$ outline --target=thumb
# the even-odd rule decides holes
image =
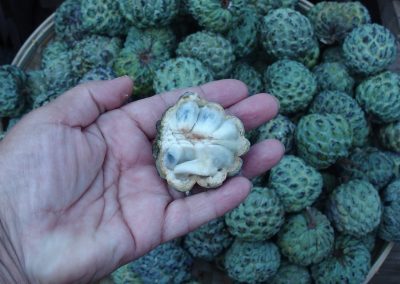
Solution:
[[[131,94],[133,86],[133,82],[127,75],[110,81],[99,81],[86,83],[78,86],[66,92],[50,103],[40,109],[42,118],[48,122],[59,123],[67,125],[71,127],[86,127],[91,124],[103,113],[109,110],[115,109],[121,106]]]

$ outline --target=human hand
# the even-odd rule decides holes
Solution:
[[[283,146],[276,140],[265,141],[252,147],[245,157],[241,176],[231,178],[219,188],[184,198],[167,188],[166,182],[159,177],[153,160],[151,142],[156,134],[156,123],[167,108],[176,102],[182,90],[162,94],[121,106],[131,92],[133,84],[129,78],[123,77],[112,81],[91,83],[74,88],[51,103],[26,115],[9,133],[0,145],[0,241],[4,243],[0,253],[7,251],[13,278],[35,283],[89,282],[100,278],[110,273],[119,266],[141,256],[161,243],[183,235],[212,219],[222,215],[236,206],[248,195],[251,185],[248,179],[268,170],[279,161],[284,152]],[[240,118],[246,129],[254,128],[275,116],[279,109],[274,97],[264,94],[247,97],[247,90],[243,83],[233,80],[222,80],[191,89],[209,100],[222,104],[228,112]]]

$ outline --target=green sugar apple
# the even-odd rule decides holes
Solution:
[[[22,113],[24,106],[25,102],[24,95],[24,87],[26,79],[25,72],[17,66],[9,65],[2,65],[0,68],[0,118],[5,117],[13,116],[17,116]]]
[[[302,266],[297,265],[286,261],[282,261],[278,271],[275,275],[268,283],[273,284],[293,284],[294,282],[297,284],[311,284],[312,282],[311,276],[307,268]]]
[[[284,221],[284,211],[281,203],[275,190],[264,187],[253,187],[247,198],[237,207],[225,215],[225,221],[231,234],[238,238],[248,241],[260,241],[269,239],[277,233],[281,227]]]
[[[111,67],[96,67],[88,72],[81,78],[79,82],[80,84],[92,81],[96,81],[109,80],[115,79],[117,76]]]
[[[245,0],[187,0],[187,6],[190,13],[200,26],[207,30],[214,32],[226,32],[232,27],[236,26],[239,20],[243,14],[247,4]]]
[[[126,27],[125,18],[122,16],[118,2],[114,0],[104,0],[100,1],[96,0],[82,0],[81,3],[82,23],[86,30],[90,30],[91,33],[107,35],[108,36],[117,36],[122,35],[126,32]]]
[[[261,15],[265,15],[269,13],[272,10],[280,8],[289,8],[294,9],[299,0],[248,0],[249,4],[256,8]]]
[[[66,42],[71,46],[76,41],[82,40],[89,31],[84,27],[81,9],[81,0],[66,0],[56,9],[54,19],[54,25],[56,37],[58,40]]]
[[[383,190],[382,195],[382,204],[383,208],[382,219],[379,229],[378,234],[380,238],[389,241],[400,242],[400,178],[398,178],[392,182]]]
[[[202,62],[212,72],[214,79],[220,79],[229,75],[233,67],[235,60],[234,50],[232,44],[226,39],[220,35],[208,32],[201,31],[188,36],[181,42],[180,42],[176,51],[178,56],[188,57],[192,57]]]
[[[46,93],[48,91],[47,82],[45,75],[43,71],[44,70],[32,70],[26,72],[26,82],[25,89],[26,87],[27,100],[30,106],[31,105],[32,105],[36,98],[42,94],[42,93]]]
[[[231,43],[234,49],[234,53],[237,58],[242,58],[248,55],[255,49],[257,45],[258,33],[258,28],[259,18],[256,11],[253,9],[246,9],[243,14],[239,19],[237,24],[231,27],[226,36],[226,37]]]
[[[365,24],[354,29],[346,36],[342,46],[345,63],[348,66],[352,72],[366,76],[372,75],[382,71],[395,61],[397,53],[396,37],[386,28],[377,24]]]
[[[142,284],[142,282],[136,273],[134,273],[129,264],[128,264],[119,268],[112,273],[111,276],[112,279],[114,284]]]
[[[41,68],[45,70],[48,66],[53,65],[54,61],[56,61],[65,54],[69,53],[68,57],[69,56],[71,56],[70,53],[70,49],[66,43],[62,41],[54,40],[47,44],[42,53],[41,62]],[[70,62],[71,60],[72,59],[67,60]]]
[[[144,41],[152,41],[156,44],[161,46],[171,52],[176,49],[177,41],[176,37],[172,29],[169,27],[154,28],[140,29],[135,27],[131,27],[128,31],[127,36],[125,40],[124,47],[130,46],[134,46]]]
[[[139,276],[143,284],[164,283],[174,283],[178,284],[191,279],[191,268],[193,260],[189,254],[174,241],[171,241],[160,245],[145,255],[134,261],[129,263],[129,267],[135,274]]]
[[[387,71],[369,78],[361,82],[356,89],[356,100],[368,115],[371,120],[377,123],[387,123],[394,122],[400,119],[400,75],[391,71]]]
[[[299,157],[300,157],[310,165],[318,169],[322,169],[327,168],[335,163],[339,159],[348,156],[349,150],[353,141],[353,137],[352,130],[349,124],[343,116],[335,114],[320,114],[310,114],[302,117],[297,126],[295,134],[295,140]]]
[[[177,14],[179,10],[180,4],[180,0],[145,0],[147,1],[139,0],[117,0],[120,6],[120,10],[123,16],[132,24],[137,27],[141,28],[156,27],[167,26],[173,19]]]
[[[228,276],[240,283],[243,282],[253,284],[267,281],[271,277],[276,274],[280,265],[281,257],[277,246],[271,242],[246,242],[238,239],[237,238],[225,254],[224,265]]]
[[[298,58],[296,58],[296,60],[304,65],[308,68],[313,68],[318,63],[320,55],[320,46],[318,40],[314,39],[313,42],[312,46],[304,52],[300,54]]]
[[[370,233],[362,237],[358,238],[367,248],[370,252],[371,253],[373,252],[375,247],[377,236],[377,230],[375,230]],[[353,235],[352,237],[354,238]]]
[[[339,91],[347,93],[351,95],[353,93],[354,83],[354,79],[350,75],[346,67],[342,63],[336,62],[329,62],[325,63],[322,63],[316,66],[313,70],[313,72],[316,78],[319,90],[322,91],[328,90],[333,91]]]
[[[364,244],[360,240],[344,235],[340,235],[335,241],[335,247],[332,255],[323,261],[311,267],[311,274],[316,284],[355,283],[353,284],[363,283],[369,271],[371,258],[370,253]]]
[[[359,179],[364,179],[372,184],[376,189],[380,190],[390,182],[394,174],[393,170],[394,164],[391,158],[382,151],[373,147],[368,147],[364,148],[355,148],[352,152],[346,159],[342,159],[337,165],[339,169],[342,180]]]
[[[362,109],[352,97],[345,93],[340,91],[321,91],[314,99],[310,106],[309,111],[311,113],[327,113],[341,115],[345,118],[349,125],[352,130],[353,136],[353,146],[362,146],[366,144],[368,140],[368,136],[370,131],[368,123],[364,113]]]
[[[341,47],[337,46],[332,46],[334,47],[330,47],[324,50],[322,54],[321,59],[323,63],[332,62],[336,62],[340,63],[345,64],[345,62],[343,58],[342,51]]]
[[[354,179],[337,187],[331,194],[328,199],[326,207],[327,211],[327,215],[333,223],[336,229],[340,232],[357,237],[363,236],[371,232],[378,227],[381,219],[382,209],[380,198],[377,190],[373,186],[372,184],[364,180],[360,180]]]
[[[308,16],[314,27],[316,35],[320,41],[326,44],[331,44],[338,41],[342,41],[348,33],[357,27],[371,22],[371,18],[366,7],[359,2],[331,2],[323,1],[313,6],[308,12]]]
[[[287,153],[291,151],[293,147],[294,143],[294,135],[296,127],[294,123],[290,121],[290,119],[285,116],[279,114],[274,118],[260,126],[255,130],[256,132],[254,139],[253,139],[255,143],[257,143],[267,139],[276,139],[280,141],[285,147],[285,152]]]
[[[261,41],[264,48],[267,53],[278,59],[286,58],[295,59],[302,57],[306,51],[312,48],[314,41],[314,32],[311,24],[307,17],[301,14],[301,13],[289,8],[278,8],[280,9],[273,10],[264,17],[261,23]]]
[[[391,123],[380,128],[379,133],[379,139],[383,147],[384,147],[392,151],[400,153],[400,121],[396,121],[398,122]]]
[[[255,68],[246,63],[239,63],[233,68],[231,76],[232,79],[236,79],[241,81],[247,85],[249,95],[252,95],[260,93],[263,89],[262,75],[258,72],[257,72]]]
[[[321,174],[316,170],[310,166],[309,166],[301,159],[292,155],[285,155],[282,159],[276,166],[271,169],[268,186],[275,190],[286,212],[297,212],[313,204],[321,193],[323,182]]]
[[[268,67],[264,73],[265,88],[267,92],[275,96],[280,102],[280,112],[283,114],[287,114],[297,112],[305,109],[312,100],[317,90],[317,84],[315,76],[301,63],[290,60],[284,59],[276,62]]]
[[[78,77],[81,77],[92,69],[98,67],[112,66],[114,61],[118,55],[120,51],[122,46],[122,40],[116,37],[109,37],[97,35],[91,35],[76,43],[72,51],[72,63],[73,69],[75,73],[81,75]]]
[[[334,231],[327,217],[314,208],[308,208],[308,209],[299,213],[289,217],[278,234],[277,243],[282,254],[288,258],[293,263],[303,266],[319,263],[331,253],[334,242]]]
[[[153,84],[153,87],[156,93],[160,93],[173,90],[178,89],[201,85],[208,82],[212,81],[213,77],[209,69],[202,64],[199,60],[187,57],[178,57],[166,61],[162,63],[155,73]]]
[[[230,246],[233,241],[233,237],[229,233],[226,227],[223,216],[211,221],[192,232],[186,235],[184,239],[183,246],[194,258],[198,258],[203,259],[207,261],[212,261],[227,248]]]
[[[400,176],[400,153],[390,152],[391,151],[386,151],[384,152],[393,162],[394,167],[393,168],[394,178],[399,178]]]

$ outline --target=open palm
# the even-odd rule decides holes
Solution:
[[[151,143],[156,133],[155,125],[165,110],[176,102],[183,91],[170,92],[121,106],[132,89],[132,81],[124,77],[112,81],[90,83],[73,89],[46,106],[27,115],[0,144],[0,157],[1,215],[7,235],[11,240],[20,268],[30,282],[46,283],[87,282],[103,277],[119,266],[141,256],[159,244],[185,234],[206,222],[223,214],[233,208],[247,196],[250,186],[249,179],[267,170],[281,158],[283,151],[281,144],[274,140],[266,141],[254,146],[245,157],[241,176],[232,178],[219,188],[184,198],[168,187],[165,181],[160,178],[157,172],[151,150]],[[228,112],[239,117],[247,129],[254,128],[277,114],[278,106],[273,97],[263,94],[247,97],[247,89],[241,82],[233,80],[222,80],[191,89],[211,101],[221,103]]]

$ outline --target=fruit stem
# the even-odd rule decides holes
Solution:
[[[221,4],[224,9],[225,9],[229,8],[230,4],[231,1],[229,0],[221,0]]]

